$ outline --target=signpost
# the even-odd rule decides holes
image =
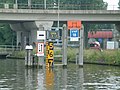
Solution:
[[[46,66],[49,67],[53,67],[54,55],[54,50],[53,52],[54,49],[53,42],[46,42]]]
[[[78,62],[79,66],[83,66],[83,41],[84,31],[84,27],[82,25],[81,21],[80,21],[71,20],[67,22],[68,26],[68,30],[70,30],[70,41],[79,41],[79,37],[80,36],[79,50],[79,64]],[[80,35],[79,35],[79,31],[80,31]]]
[[[44,64],[44,41],[46,38],[46,31],[42,31],[44,30],[40,31],[37,31],[37,52],[38,60],[38,64],[42,67]]]

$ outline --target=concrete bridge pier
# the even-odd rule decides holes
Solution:
[[[37,37],[37,29],[33,30],[32,29],[29,33],[29,44],[33,46],[34,49],[35,46],[36,41],[37,43],[36,35]]]
[[[25,46],[30,44],[29,41],[29,36],[30,32],[28,31],[23,31],[21,37],[22,35],[21,42],[21,47],[25,48]]]
[[[27,44],[32,45],[33,45],[34,48],[35,46],[36,41],[37,43],[37,30],[50,30],[53,24],[53,21],[37,21],[33,22],[23,22],[11,23],[10,25],[11,29],[17,32],[17,46],[21,46],[22,49],[25,49],[25,47]]]
[[[17,46],[22,48],[22,49],[26,48],[24,47],[29,44],[29,36],[30,32],[26,31],[16,31],[17,37]]]
[[[16,32],[17,36],[17,46],[20,46],[21,45],[21,41],[22,35],[21,37],[22,31],[18,31]]]

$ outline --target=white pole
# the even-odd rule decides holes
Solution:
[[[15,0],[15,4],[17,5],[17,0]]]
[[[44,9],[46,9],[46,0],[44,0]]]
[[[79,50],[79,66],[83,67],[83,40],[84,36],[83,38],[84,34],[84,26],[82,24],[82,29],[80,31],[80,37]]]
[[[28,7],[31,8],[31,0],[28,0]]]

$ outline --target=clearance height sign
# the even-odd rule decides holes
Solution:
[[[53,42],[46,42],[46,66],[51,67],[53,65],[54,57],[54,49]]]

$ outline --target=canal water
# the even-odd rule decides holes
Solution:
[[[63,69],[62,66],[58,65],[57,65],[52,69],[47,68],[39,69],[33,68],[35,69],[29,69],[25,68],[24,64],[24,60],[14,60],[8,59],[2,60],[1,58],[0,63],[0,90],[120,90],[120,67],[112,66],[93,65],[89,64],[85,64],[83,68],[79,68],[74,64],[69,64],[68,67]]]

